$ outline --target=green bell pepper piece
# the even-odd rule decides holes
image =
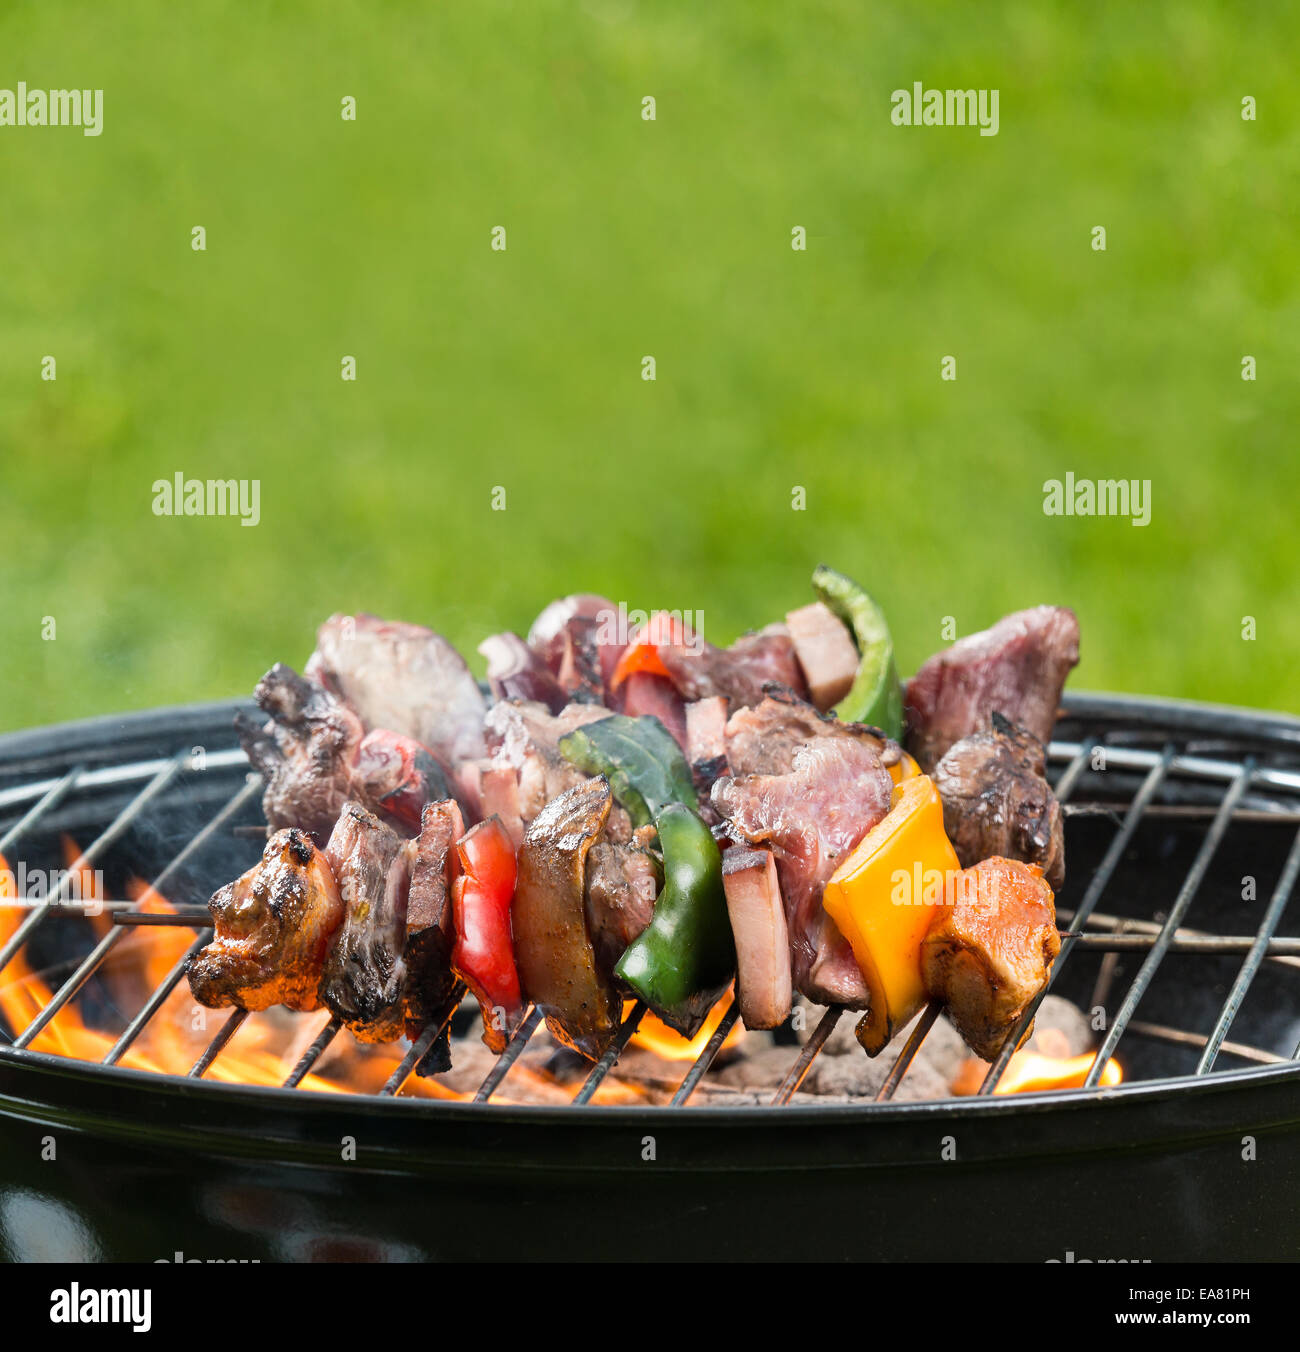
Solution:
[[[735,968],[735,947],[723,888],[721,854],[709,828],[693,810],[679,803],[670,803],[658,814],[656,822],[663,853],[665,881],[648,928],[629,945],[615,967],[615,973],[670,1026],[687,1037],[695,1036],[707,1014],[733,979]]]
[[[699,803],[690,770],[680,747],[658,718],[646,715],[635,717],[615,715],[577,727],[559,740],[559,749],[565,757],[589,775],[606,775],[613,793],[638,828],[654,820],[668,803],[681,803],[694,810]]]
[[[880,728],[893,740],[900,740],[903,733],[903,693],[895,662],[893,643],[883,612],[867,592],[849,578],[821,564],[813,574],[812,583],[819,600],[849,627],[859,652],[859,668],[852,687],[834,712],[842,721],[867,723]]]

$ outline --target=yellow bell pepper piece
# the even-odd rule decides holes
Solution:
[[[906,752],[902,752],[899,761],[887,768],[895,787],[906,780],[919,776],[921,772],[919,764]]]
[[[856,1032],[868,1054],[875,1056],[926,1000],[921,967],[921,945],[946,898],[948,881],[960,871],[960,863],[944,831],[942,804],[931,778],[918,774],[904,780],[893,790],[893,805],[885,817],[871,828],[825,886],[823,905],[851,946],[870,991],[870,1005]]]

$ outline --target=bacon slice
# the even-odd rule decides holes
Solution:
[[[792,989],[789,937],[774,855],[768,850],[756,850],[733,846],[723,853],[723,882],[737,953],[737,983],[740,1013],[746,1028],[753,1030],[777,1028],[790,1016]]]
[[[834,707],[851,690],[859,665],[859,655],[849,630],[840,619],[820,601],[787,613],[786,621],[800,667],[806,679],[812,702],[816,708],[824,712]]]

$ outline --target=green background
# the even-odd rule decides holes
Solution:
[[[888,609],[905,671],[938,646],[945,615],[964,633],[1040,600],[1075,606],[1085,654],[1074,684],[1293,709],[1300,626],[1296,597],[1297,150],[1299,9],[1261,5],[874,5],[842,0],[787,5],[476,0],[457,4],[7,4],[0,11],[0,86],[103,87],[104,132],[0,127],[0,439],[6,554],[0,577],[3,727],[245,692],[276,658],[300,665],[330,611],[364,609],[437,626],[469,652],[486,632],[525,625],[552,595],[593,588],[634,606],[702,610],[706,636],[720,643],[809,599],[808,572],[822,559],[866,582]],[[1067,472],[1152,480],[1153,522],[1045,517],[1042,484]],[[1000,89],[1001,133],[891,125],[890,93],[912,85]],[[262,523],[152,515],[152,481],[174,475],[260,479]],[[358,359],[356,384],[339,379],[343,354]],[[1242,355],[1257,357],[1259,380],[1241,381]],[[939,380],[944,355],[957,357],[958,380]],[[44,355],[58,358],[57,381],[39,379]],[[359,101],[355,124],[339,117],[345,94]]]

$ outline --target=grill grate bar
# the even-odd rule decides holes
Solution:
[[[295,1088],[299,1085],[341,1029],[342,1025],[337,1016],[333,1016],[326,1023],[312,1043],[306,1050],[283,1083],[283,1088]]]
[[[115,1065],[134,1042],[139,1034],[173,991],[186,971],[190,961],[207,942],[206,932],[199,935],[162,982],[156,987],[145,1004],[127,1026],[118,1040],[105,1056],[100,1064],[109,1066]]]
[[[202,1078],[248,1017],[249,1011],[237,1007],[226,1021],[188,1073],[188,1078],[197,1079]]]
[[[572,1100],[573,1105],[583,1105],[588,1103],[636,1030],[647,1011],[647,1007],[643,1001],[638,1000],[626,1017],[610,1045],[593,1067],[583,1084]]]
[[[76,770],[68,773],[74,778],[77,790],[111,787],[145,781],[166,769],[173,762],[169,757],[144,761],[132,762],[95,770]],[[0,811],[39,798],[64,782],[57,778],[50,778],[0,791]],[[206,752],[203,764],[206,771],[236,768],[247,769],[248,761],[243,750],[237,747],[227,750]],[[186,769],[193,769],[192,752],[185,751],[178,757]]]
[[[1210,1040],[1205,1035],[1164,1025],[1141,1021],[1134,1019],[1128,1024],[1128,1032],[1135,1035],[1188,1047],[1205,1048]],[[1226,1040],[1221,1044],[1220,1051],[1254,1063],[1267,1065],[1286,1064],[1289,1058],[1251,1045]]]
[[[828,1006],[809,1040],[804,1046],[792,1067],[770,1101],[773,1106],[786,1106],[807,1074],[814,1060],[834,1030],[840,1018],[846,1012],[843,1006]]]
[[[18,927],[8,943],[0,951],[0,974],[24,945],[30,935],[55,906],[61,903],[71,880],[120,837],[145,807],[177,777],[188,757],[187,753],[161,763],[162,767],[142,791],[133,798],[106,829],[65,873],[58,887],[43,905],[31,913]]]
[[[15,841],[21,838],[44,813],[56,805],[77,784],[83,773],[83,766],[76,766],[60,779],[47,782],[50,786],[34,805],[0,838],[0,855],[7,851]]]
[[[83,961],[47,1004],[14,1042],[15,1047],[24,1048],[47,1026],[70,999],[78,993],[109,955],[128,929],[116,928],[108,933]],[[163,885],[185,861],[250,800],[261,783],[250,779],[245,785],[207,825],[187,843],[159,875],[149,890],[157,894]]]
[[[931,1001],[921,1014],[876,1096],[876,1101],[883,1102],[891,1100],[903,1078],[937,1020],[942,1008],[939,1002]]]
[[[1240,774],[1241,762],[1174,753],[1169,768],[1172,775],[1232,782]],[[1105,750],[1107,769],[1151,769],[1158,765],[1169,751],[1167,746],[1163,752],[1113,746],[1107,743]],[[1300,771],[1261,766],[1255,769],[1254,783],[1300,793]],[[1053,742],[1050,748],[1051,760],[1069,759],[1078,753],[1081,744]]]
[[[919,1051],[941,1011],[937,1002],[930,1003],[900,1052],[877,1096],[877,1101],[888,1101],[892,1098]],[[1063,807],[1069,800],[1087,766],[1096,742],[1094,738],[1088,738],[1081,744],[1069,764],[1059,777],[1054,787],[1054,794]]]
[[[740,1013],[738,1000],[733,1000],[732,1004],[725,1012],[718,1026],[692,1065],[672,1098],[670,1106],[680,1106],[686,1103],[713,1062],[738,1019]]]
[[[1135,977],[1103,1040],[1082,1087],[1086,1089],[1096,1087],[1106,1064],[1113,1053],[1137,1007],[1149,987],[1173,937],[1192,902],[1216,851],[1230,824],[1233,810],[1252,780],[1255,764],[1253,757],[1247,757],[1227,793],[1162,928],[1160,935]]]
[[[1212,1068],[1219,1051],[1245,996],[1273,942],[1273,937],[1300,873],[1300,833],[1297,834],[1258,931],[1255,943],[1248,954],[1228,995],[1196,1069],[1198,1075],[1208,1073]]]
[[[467,991],[465,984],[458,979],[454,984],[443,1016],[437,1021],[429,1022],[378,1093],[379,1097],[393,1097],[399,1092],[422,1059],[437,1040],[448,1028]]]
[[[482,1103],[489,1101],[526,1047],[542,1020],[542,1012],[536,1005],[532,1005],[526,1017],[496,1061],[474,1096],[473,1102]]]
[[[1014,1053],[1019,1047],[1038,1010],[1073,948],[1073,936],[1080,932],[1117,867],[1150,802],[1164,781],[1174,757],[1174,746],[1170,744],[1151,767],[1133,799],[1120,828],[1091,879],[1081,902],[1075,912],[1068,932],[1042,991],[1030,1002],[1020,1020],[1007,1039],[978,1090],[980,1096],[992,1096]],[[1107,748],[1108,763],[1112,752]]]

